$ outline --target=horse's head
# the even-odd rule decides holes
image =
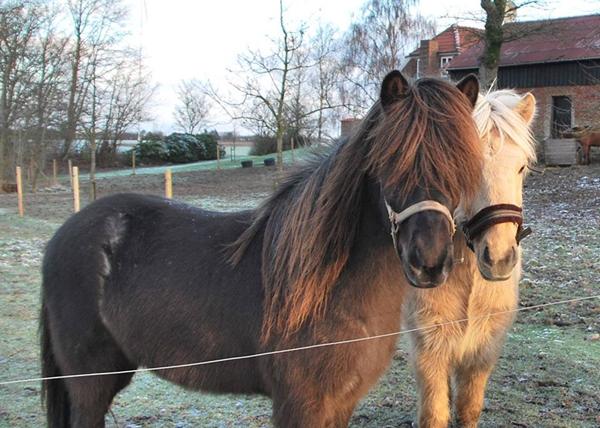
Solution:
[[[512,91],[502,90],[479,97],[474,114],[484,148],[485,160],[480,187],[474,199],[469,203],[462,204],[456,214],[457,222],[463,226],[468,245],[476,253],[479,270],[486,279],[494,281],[506,280],[510,277],[519,259],[519,241],[530,232],[522,227],[522,188],[528,165],[535,161],[535,144],[529,128],[535,114],[535,98],[529,93],[522,96]]]
[[[394,71],[385,78],[382,84],[380,102],[382,117],[373,130],[372,146],[369,153],[369,164],[381,186],[381,209],[391,230],[392,241],[401,260],[405,274],[411,285],[422,288],[435,287],[445,282],[453,264],[453,245],[454,225],[452,214],[464,194],[472,195],[480,179],[482,164],[482,154],[477,132],[471,114],[478,95],[478,83],[476,78],[470,76],[456,87],[444,81],[432,79],[421,79],[411,86],[398,71]]]

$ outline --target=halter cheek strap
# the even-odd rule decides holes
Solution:
[[[395,212],[388,203],[388,202],[384,200],[388,211],[391,228],[391,233],[394,247],[397,248],[396,236],[401,223],[415,214],[424,211],[436,211],[444,215],[448,220],[451,226],[452,231],[452,235],[454,235],[456,228],[452,215],[446,206],[434,200],[425,200],[412,205],[400,212]]]

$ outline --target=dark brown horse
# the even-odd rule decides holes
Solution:
[[[405,275],[414,286],[431,287],[444,282],[451,268],[453,226],[447,212],[453,211],[462,196],[472,195],[479,186],[483,157],[471,114],[478,91],[476,79],[468,78],[456,87],[440,80],[423,79],[410,86],[399,72],[392,72],[382,82],[381,97],[353,137],[334,146],[330,153],[317,157],[294,173],[258,210],[231,214],[210,212],[156,197],[126,194],[102,198],[71,217],[49,242],[44,259],[41,322],[43,375],[47,377],[84,373],[112,372],[225,358],[397,331]],[[354,407],[388,365],[395,346],[395,337],[199,366],[156,371],[159,376],[187,388],[220,393],[258,393],[273,397],[273,423],[279,427],[346,427]],[[43,382],[49,427],[101,427],[114,395],[131,381],[131,372],[101,376],[73,377]],[[414,205],[429,199],[428,206]]]

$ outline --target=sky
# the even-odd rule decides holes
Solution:
[[[143,125],[143,129],[167,132],[175,131],[173,113],[177,102],[176,89],[181,80],[195,78],[210,82],[220,90],[227,91],[227,69],[235,69],[237,56],[248,49],[267,48],[269,44],[269,37],[278,35],[279,0],[124,0],[130,7],[129,27],[131,45],[141,48],[144,61],[158,87],[151,110],[154,120]],[[286,24],[291,30],[302,25],[315,29],[320,22],[329,23],[343,32],[360,13],[361,6],[365,0],[288,0],[284,2]],[[417,8],[422,15],[435,19],[438,32],[455,22],[467,25],[482,26],[476,22],[460,19],[480,12],[480,0],[421,0]],[[518,20],[581,15],[600,12],[600,0],[545,0],[542,6],[529,7],[519,12]],[[219,131],[233,130],[233,126],[217,107],[213,109],[212,122]]]

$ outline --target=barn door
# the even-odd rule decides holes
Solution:
[[[552,99],[552,121],[551,138],[560,138],[561,132],[572,127],[572,106],[571,99],[566,96],[554,96]]]

